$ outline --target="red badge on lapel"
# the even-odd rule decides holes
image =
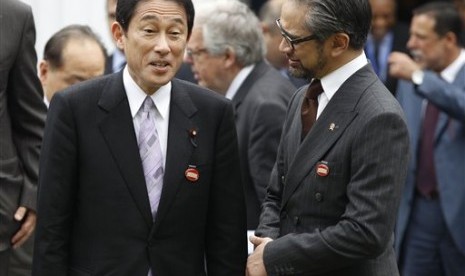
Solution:
[[[329,167],[325,164],[327,162],[322,162],[318,164],[316,170],[317,175],[321,176],[322,177],[327,177],[325,176],[329,175],[329,171],[330,171]]]
[[[194,167],[189,167],[185,172],[185,176],[188,181],[192,182],[196,182],[199,178],[199,171]]]

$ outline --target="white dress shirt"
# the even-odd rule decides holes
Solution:
[[[239,88],[251,72],[255,66],[256,65],[252,64],[243,68],[242,69],[236,76],[229,86],[227,91],[225,95],[226,98],[232,100],[233,98],[236,94]]]
[[[367,57],[363,51],[358,57],[325,76],[321,80],[321,82],[324,92],[318,96],[318,103],[317,120],[331,99],[344,82],[357,71],[366,65],[368,62]]]
[[[163,164],[166,165],[166,157],[168,138],[169,117],[171,94],[171,81],[165,85],[161,87],[154,93],[150,96],[154,103],[157,111],[155,118],[157,131],[163,156]],[[138,140],[138,138],[141,120],[140,117],[141,112],[139,112],[147,95],[137,84],[130,75],[126,66],[123,72],[123,82],[133,119],[135,133]]]

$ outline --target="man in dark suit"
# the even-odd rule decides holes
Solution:
[[[37,57],[34,47],[35,39],[35,27],[30,7],[19,1],[1,0],[0,5],[0,276],[10,275],[13,252],[27,240],[34,230],[36,219],[36,195],[38,175],[40,148],[45,120],[46,108],[42,101],[43,95],[36,69]],[[29,258],[20,260],[19,266],[26,269],[30,268],[33,261]]]
[[[370,31],[368,35],[365,51],[377,75],[391,92],[394,95],[397,87],[397,79],[389,74],[389,67],[388,58],[390,53],[394,51],[403,52],[407,52],[406,46],[409,35],[409,30],[408,26],[402,22],[398,22],[396,18],[397,6],[397,2],[394,0],[370,0],[370,3],[372,11],[372,23]]]
[[[257,227],[261,204],[264,198],[271,171],[274,163],[288,102],[295,89],[289,81],[264,60],[265,52],[265,46],[258,19],[246,5],[238,1],[220,1],[198,11],[192,36],[188,45],[189,61],[200,85],[207,87],[231,99],[235,110],[235,119],[238,135],[242,171],[246,192],[247,214],[247,226],[249,230],[253,230]]]
[[[47,42],[44,48],[43,57],[39,64],[39,74],[44,93],[44,102],[48,106],[53,95],[59,91],[79,82],[103,75],[105,65],[106,49],[98,37],[89,26],[85,25],[74,24],[65,27],[56,32]]]
[[[459,14],[453,4],[437,2],[424,5],[414,10],[411,26],[411,33],[408,45],[414,59],[402,53],[393,53],[390,58],[392,74],[404,80],[399,83],[397,96],[405,112],[410,135],[412,157],[410,161],[406,184],[400,206],[398,221],[396,225],[396,250],[398,254],[402,276],[441,276],[464,275],[465,269],[465,52],[461,38],[463,28]]]
[[[115,39],[127,57],[127,65],[123,71],[81,83],[54,95],[49,110],[40,167],[37,229],[34,256],[33,275],[220,275],[243,275],[246,260],[245,205],[240,173],[237,143],[232,106],[228,101],[211,92],[192,84],[172,78],[182,63],[184,51],[193,26],[194,10],[191,0],[118,0],[117,21],[112,28]]]
[[[290,102],[276,163],[271,178],[256,234],[251,240],[257,248],[248,260],[247,275],[260,275],[388,276],[399,275],[393,245],[393,231],[403,183],[405,179],[408,154],[408,135],[402,111],[396,100],[377,77],[368,63],[363,48],[371,22],[371,13],[368,0],[315,0],[311,1],[289,0],[283,6],[281,16],[277,23],[283,35],[280,48],[289,58],[292,72],[296,75],[310,74],[315,76],[310,85],[297,91]]]
[[[126,59],[123,52],[117,46],[112,53],[106,57],[104,74],[110,74],[122,70],[126,64]],[[107,21],[110,32],[114,22],[116,21],[116,14],[117,0],[106,0]]]

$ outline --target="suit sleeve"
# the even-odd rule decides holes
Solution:
[[[209,199],[207,226],[206,247],[206,256],[208,275],[228,276],[235,275],[244,275],[245,267],[247,256],[246,217],[244,188],[241,179],[239,160],[239,154],[234,120],[232,107],[229,103],[224,111],[216,136],[214,164],[214,168]]]
[[[40,150],[45,122],[46,108],[43,102],[43,94],[40,82],[37,76],[36,63],[37,65],[37,58],[34,46],[35,42],[35,28],[32,13],[29,6],[25,22],[22,30],[18,30],[22,33],[18,53],[12,68],[9,74],[8,85],[8,107],[12,125],[13,139],[22,167],[24,179],[20,201],[20,206],[24,206],[35,211],[36,207],[37,186]]]
[[[303,233],[292,233],[281,237],[267,244],[264,251],[264,261],[268,274],[274,275],[284,268],[291,268],[296,274],[301,273],[307,275],[319,275],[353,265],[362,260],[375,258],[387,250],[391,246],[393,230],[407,166],[408,138],[405,123],[401,116],[395,113],[384,113],[371,119],[359,128],[350,146],[351,157],[348,161],[351,169],[351,176],[346,191],[348,202],[345,211],[336,224],[326,228]]]
[[[450,116],[464,123],[465,123],[465,88],[452,83],[449,83],[442,79],[437,74],[427,71],[425,71],[423,83],[417,87],[416,92],[421,96],[427,99],[436,105],[441,111],[446,113]]]
[[[76,201],[77,187],[77,141],[76,137],[77,133],[70,106],[65,100],[62,94],[56,94],[52,99],[46,125],[42,154],[41,153],[38,201],[38,217],[35,241],[33,275],[67,275],[68,269],[69,240],[72,228],[73,209]]]

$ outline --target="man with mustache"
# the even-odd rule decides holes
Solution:
[[[400,53],[393,53],[390,57],[390,72],[392,76],[403,79],[398,85],[397,96],[405,112],[410,135],[411,146],[411,157],[406,184],[401,203],[396,231],[396,249],[399,257],[401,272],[403,276],[448,276],[463,275],[465,268],[465,112],[465,53],[461,39],[463,26],[456,8],[450,3],[437,2],[424,5],[414,10],[410,30],[410,38],[407,45],[413,57]]]

